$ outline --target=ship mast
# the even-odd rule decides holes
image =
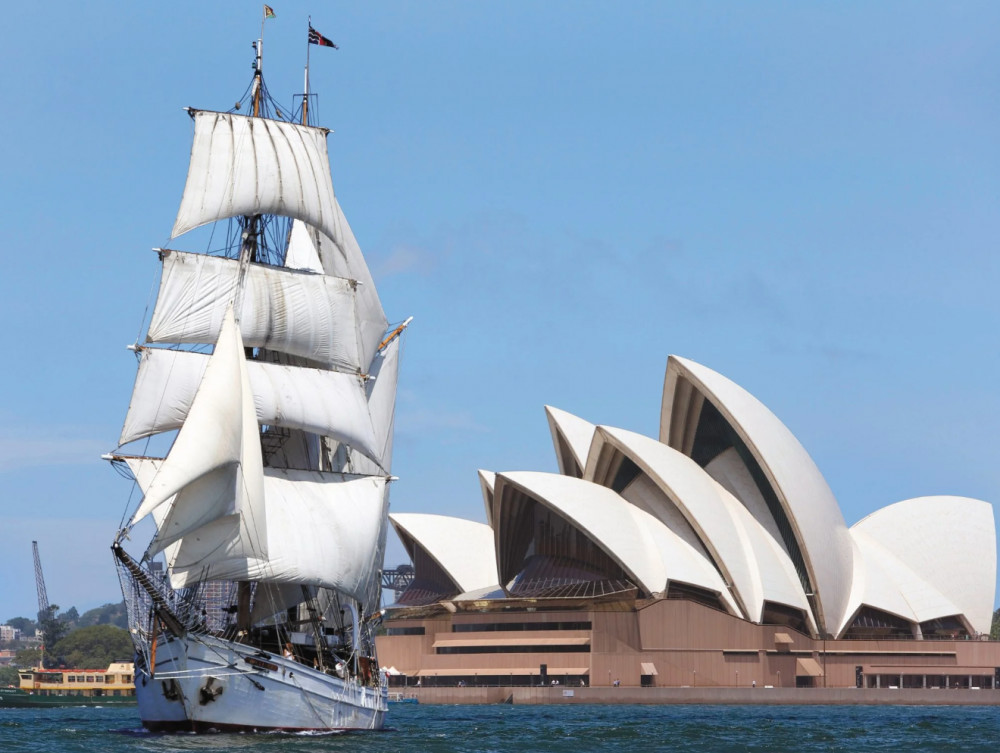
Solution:
[[[260,36],[253,46],[255,51],[255,69],[252,96],[253,98],[253,117],[260,117],[260,113],[263,87],[262,84],[262,53],[264,26],[267,16],[267,5],[263,12]]]
[[[308,125],[308,112],[309,90],[309,65],[310,43],[307,35],[307,56],[304,74],[304,92],[303,96],[301,120],[302,125]],[[311,29],[311,15],[308,22]]]
[[[234,312],[238,326],[245,284],[245,279],[250,262],[257,261],[261,215],[246,215],[240,250],[238,280],[234,305]],[[262,19],[260,36],[254,44],[255,55],[254,78],[252,92],[252,115],[256,118],[261,117],[263,94],[262,56],[264,28],[269,8],[265,4]],[[241,579],[237,584],[237,601],[236,628],[241,639],[248,634],[251,626],[250,610],[252,591],[251,582]],[[253,349],[248,347],[246,354],[249,361],[253,356]]]
[[[248,262],[257,260],[258,256],[257,251],[260,215],[247,215],[245,219],[245,225],[242,235],[240,255],[240,278],[237,293],[238,298],[242,298],[243,280]],[[252,88],[252,117],[261,117],[263,94],[262,58],[263,54],[263,36],[268,7],[265,4],[262,19],[260,37],[252,44],[255,52],[254,77]],[[241,302],[237,299],[235,309],[238,318]]]

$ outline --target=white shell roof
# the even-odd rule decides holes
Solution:
[[[714,371],[687,359],[669,356],[661,414],[660,437],[665,440],[669,435],[673,395],[679,377],[683,376],[710,400],[737,432],[764,472],[792,527],[814,589],[820,627],[831,633],[842,623],[847,609],[853,577],[853,545],[835,497],[813,460],[794,436],[774,414],[743,388]]]
[[[728,492],[691,459],[657,440],[626,430],[601,426],[597,430],[585,478],[591,479],[603,444],[608,443],[620,450],[651,478],[665,497],[664,503],[676,505],[688,520],[732,587],[746,617],[755,621],[761,620],[765,600],[799,608],[811,617],[810,607],[790,559],[773,538],[733,495]]]
[[[848,615],[838,632],[842,634],[850,625],[858,610],[864,605],[896,615],[913,623],[960,614],[960,610],[947,597],[862,531],[851,529],[856,554],[854,583]]]
[[[497,571],[495,555],[493,530],[485,524],[453,517],[431,514],[405,513],[392,513],[389,518],[400,538],[408,537],[425,551],[457,585],[463,593],[497,585]]]
[[[566,448],[575,460],[581,472],[586,467],[589,449],[591,444],[595,429],[594,425],[572,414],[550,406],[545,406],[545,410],[556,452],[560,473],[571,476],[570,469],[565,468],[563,448]]]
[[[478,473],[485,511],[487,524],[492,527],[493,523],[493,496],[495,480],[495,473],[484,470],[479,470]]]
[[[665,592],[669,581],[688,583],[719,594],[733,614],[740,612],[719,574],[707,559],[651,515],[628,503],[612,490],[594,483],[573,477],[541,472],[498,473],[495,491],[502,504],[504,484],[511,484],[539,502],[553,509],[585,533],[631,576],[640,588],[649,594]],[[497,536],[503,537],[506,520],[501,509]]]
[[[850,529],[856,540],[861,533],[902,563],[918,578],[930,585],[931,594],[922,594],[923,599],[931,599],[934,593],[954,605],[954,614],[963,614],[977,632],[990,633],[996,576],[996,544],[993,506],[984,501],[958,496],[930,496],[906,500],[878,510],[857,523]],[[920,621],[944,615],[931,613],[937,609],[932,603],[922,604],[915,610]]]

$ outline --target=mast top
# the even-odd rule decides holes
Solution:
[[[263,39],[265,23],[269,18],[276,18],[276,15],[270,5],[264,4],[262,13],[261,30],[259,38],[253,45],[255,52],[255,66],[253,90],[253,117],[260,117],[261,103],[263,94],[262,77],[262,57]]]

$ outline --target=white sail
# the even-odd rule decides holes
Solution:
[[[368,405],[374,429],[379,454],[377,458],[382,468],[389,470],[391,465],[396,393],[398,378],[400,337],[396,337],[381,352],[372,365],[372,377],[368,385]]]
[[[296,583],[333,588],[361,600],[373,578],[377,576],[381,561],[377,559],[378,544],[386,514],[384,507],[386,477],[366,477],[343,480],[339,475],[310,471],[267,469],[265,473],[265,490],[268,512],[268,568],[250,579],[278,582]]]
[[[240,328],[245,344],[250,347],[263,347],[354,372],[366,370],[377,348],[381,333],[360,336],[356,318],[354,285],[346,279],[250,263],[247,270],[240,314]],[[165,250],[162,255],[163,269],[158,296],[147,335],[147,343],[213,343],[218,336],[225,310],[234,300],[240,263],[230,259]]]
[[[266,469],[262,480],[266,511],[267,560],[257,557],[255,551],[239,552],[225,537],[226,528],[217,521],[189,532],[164,548],[172,587],[181,588],[206,580],[253,580],[263,582],[322,586],[336,589],[363,601],[381,567],[379,554],[386,512],[386,477],[345,478],[339,474],[281,469]],[[153,458],[126,458],[136,480],[144,491],[165,461]],[[152,515],[159,526],[164,519],[158,507]]]
[[[159,506],[170,501],[149,551],[156,553],[188,532],[211,525],[216,550],[223,545],[217,539],[228,536],[224,548],[232,556],[238,551],[259,556],[266,556],[266,521],[264,507],[262,461],[257,424],[241,338],[230,308],[226,313],[220,336],[188,415],[168,455],[153,478],[132,521],[133,525]]]
[[[385,332],[387,321],[369,269],[358,243],[336,197],[334,198],[334,234],[328,237],[319,232],[315,233],[319,258],[325,274],[357,280],[360,284],[358,289],[359,313],[358,317],[365,340],[373,334],[379,337]]]
[[[356,318],[362,343],[378,343],[384,334],[388,323],[369,269],[353,233],[339,205],[335,200],[334,224],[335,232],[331,239],[318,230],[299,221],[293,221],[286,256],[285,266],[291,269],[303,269],[357,281],[356,302]]]
[[[345,442],[376,461],[380,461],[385,440],[373,427],[364,380],[355,375],[317,369],[251,361],[247,365],[258,424],[303,430]],[[210,356],[204,354],[143,347],[131,402],[119,442],[122,445],[153,434],[178,429],[184,422],[205,371]]]
[[[175,237],[209,222],[242,215],[274,214],[300,219],[332,236],[334,232],[334,191],[330,174],[325,129],[266,119],[205,111],[191,110],[195,125],[188,175],[181,203],[171,236]]]
[[[398,377],[398,357],[401,338],[396,337],[376,357],[372,364],[368,386],[368,405],[376,437],[376,445],[378,449],[377,462],[370,457],[358,452],[355,448],[344,446],[337,447],[332,455],[340,461],[334,460],[334,466],[351,473],[372,474],[390,471],[391,467],[396,392]]]
[[[307,271],[323,275],[324,270],[318,254],[318,250],[308,226],[296,219],[292,224],[289,236],[285,259],[285,267],[290,269]],[[351,280],[350,275],[333,275],[346,277]]]

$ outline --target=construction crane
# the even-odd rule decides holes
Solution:
[[[40,626],[45,619],[49,616],[49,603],[46,590],[37,541],[32,541],[34,560],[34,564],[38,603],[38,622]]]

